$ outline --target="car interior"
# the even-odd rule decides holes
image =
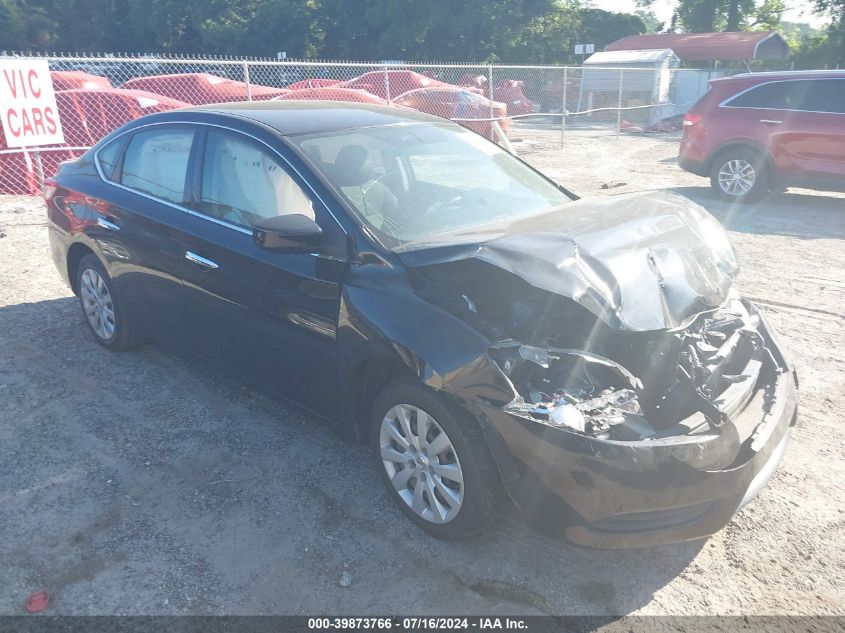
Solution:
[[[283,214],[302,214],[313,220],[315,216],[311,200],[288,174],[268,155],[252,145],[227,135],[210,132],[207,140],[202,181],[201,211],[213,217],[242,226],[250,227],[263,219]]]

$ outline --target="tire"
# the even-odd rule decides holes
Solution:
[[[767,162],[761,154],[751,148],[732,148],[719,153],[713,161],[710,173],[711,187],[722,199],[734,202],[749,202],[759,199],[769,191],[769,172]]]
[[[388,385],[376,399],[371,413],[370,439],[375,455],[375,461],[389,494],[414,523],[437,538],[455,540],[470,537],[482,532],[496,515],[503,495],[501,479],[485,439],[477,423],[460,412],[432,391],[414,382],[400,381]],[[425,441],[419,439],[420,449],[416,448],[413,438],[408,442],[408,431],[413,435],[420,430],[420,412],[429,416],[428,431]],[[399,412],[403,407],[408,419],[408,430],[403,427]],[[408,448],[401,452],[402,445],[396,439],[404,439]],[[417,501],[417,487],[421,490],[421,506]],[[392,423],[393,434],[386,429]],[[439,436],[445,434],[445,442]]]
[[[94,254],[88,254],[80,260],[77,270],[77,285],[80,303],[86,324],[98,343],[109,350],[120,351],[137,347],[143,340],[137,325],[126,311],[115,293],[112,281],[100,260]]]

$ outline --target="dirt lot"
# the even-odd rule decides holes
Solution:
[[[516,131],[518,152],[581,195],[608,195],[655,188],[674,190],[701,203],[730,229],[742,266],[740,288],[768,311],[801,377],[801,418],[784,462],[762,494],[717,535],[705,541],[636,551],[590,551],[548,540],[508,516],[487,535],[465,543],[439,543],[417,530],[391,505],[364,450],[330,435],[323,425],[239,386],[202,362],[149,345],[136,352],[115,356],[96,345],[84,327],[82,313],[49,260],[43,206],[39,200],[0,197],[0,614],[18,614],[28,593],[44,588],[53,594],[49,614],[336,613],[771,614],[845,614],[845,440],[841,418],[845,397],[845,196],[793,190],[750,207],[732,208],[711,196],[704,180],[680,171],[674,161],[677,139],[568,134],[562,151],[558,131]],[[345,571],[352,585],[340,586]]]

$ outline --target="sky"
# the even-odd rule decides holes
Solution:
[[[805,22],[818,27],[828,22],[824,18],[820,18],[811,12],[812,2],[808,0],[789,0],[787,4],[791,7],[783,16],[783,21],[796,22]],[[609,11],[632,13],[638,9],[634,0],[592,0],[592,4],[597,8]],[[668,24],[671,18],[677,0],[654,0],[651,10],[657,15],[658,19]]]

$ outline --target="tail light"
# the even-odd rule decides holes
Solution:
[[[48,203],[52,197],[55,195],[58,185],[56,181],[53,177],[49,177],[45,179],[43,189],[43,196]]]
[[[683,127],[689,127],[697,125],[703,118],[701,114],[689,112],[684,115],[683,120]]]

